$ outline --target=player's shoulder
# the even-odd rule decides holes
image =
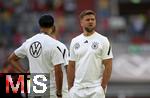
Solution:
[[[96,33],[97,37],[98,37],[105,40],[107,39],[107,37],[97,32]]]
[[[31,37],[25,40],[25,43],[24,41],[23,45],[28,44],[32,42],[34,36]]]
[[[26,40],[26,43],[32,43],[36,41],[37,43],[37,41],[41,43],[43,45],[49,45],[47,46],[51,45],[49,46],[55,46],[57,44],[57,40],[43,33],[38,33],[40,34],[37,34]]]
[[[96,33],[97,39],[102,40],[100,41],[107,42],[108,40],[109,39],[105,36],[97,32]]]
[[[27,39],[26,42],[30,42],[38,39],[39,40],[45,39],[42,37],[42,34],[37,34]]]
[[[77,36],[72,39],[72,41],[81,41],[79,40],[83,39],[83,34],[81,34]]]
[[[57,39],[57,44],[58,46],[63,48],[67,48],[65,44],[58,40]]]

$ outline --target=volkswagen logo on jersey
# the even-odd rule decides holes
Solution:
[[[29,49],[30,53],[32,56],[32,57],[36,58],[40,56],[42,50],[42,46],[40,42],[38,41],[34,42],[33,42],[30,47]]]
[[[91,47],[93,48],[91,49],[97,49],[98,48],[98,44],[100,43],[97,42],[93,42]]]
[[[74,46],[75,49],[77,50],[80,46],[79,42],[78,44],[77,42]]]

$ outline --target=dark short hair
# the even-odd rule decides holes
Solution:
[[[80,19],[84,19],[82,18],[87,15],[92,15],[96,16],[96,13],[94,11],[90,10],[85,10],[81,12],[79,16]]]
[[[45,14],[47,15],[42,15],[39,20],[39,23],[40,27],[50,28],[51,27],[54,25],[54,19],[51,15]]]

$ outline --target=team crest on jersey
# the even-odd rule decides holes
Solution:
[[[91,49],[97,49],[98,48],[98,44],[100,43],[97,42],[93,42],[91,47],[93,48]]]
[[[74,47],[76,50],[80,48],[80,44],[78,43],[77,42],[74,46]]]
[[[35,58],[39,57],[42,51],[42,46],[40,42],[38,41],[34,42],[33,42],[30,47],[29,49],[31,56]]]

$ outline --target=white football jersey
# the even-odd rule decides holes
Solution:
[[[113,58],[111,46],[107,38],[107,37],[104,36],[96,32],[90,36],[85,36],[82,34],[72,39],[70,47],[70,56],[69,60],[71,61],[75,61],[75,76],[74,85],[77,85],[81,87],[88,87],[100,85],[100,84],[103,74],[104,69],[104,65],[102,64],[102,60],[106,59]]]
[[[55,65],[60,64],[64,64],[64,61],[63,56],[59,49],[58,48],[58,41],[47,35],[47,34],[42,33],[34,36],[24,42],[19,48],[15,50],[15,53],[18,57],[23,58],[24,58],[26,55],[29,61],[30,72],[32,76],[32,73],[47,73],[46,75],[50,74],[50,80],[49,80],[46,82],[44,82],[48,85],[48,89],[50,89],[50,95],[54,95],[56,94],[56,90],[51,88],[55,87],[55,84],[51,83],[51,80],[55,78],[54,74],[53,76],[54,67]],[[28,96],[32,96],[35,94],[31,91],[30,95]],[[33,85],[32,83],[31,85]],[[32,89],[32,86],[31,87]]]
[[[68,65],[68,50],[66,46],[62,43],[59,41],[58,42],[57,47],[62,54],[64,61],[63,65],[62,63],[63,78],[63,87],[62,88],[63,94],[68,92],[68,85],[67,81],[67,77],[66,73],[67,75],[65,67]],[[50,85],[51,83],[51,88],[49,89],[53,89],[54,92],[56,89],[55,82],[55,78],[51,78]],[[51,77],[54,77],[54,70],[53,72],[53,76]],[[55,95],[55,92],[54,93]]]
[[[68,49],[67,48],[62,42],[58,41],[57,48],[59,49],[63,56],[64,61],[63,65],[65,66],[68,65]]]
[[[41,34],[37,34],[34,36],[25,41],[19,48],[15,50],[15,53],[18,57],[23,58],[24,58],[26,55],[29,61],[30,71],[30,73],[51,73],[49,72],[53,69],[54,65],[60,64],[64,63],[64,60],[62,54],[57,47],[57,45],[58,41],[43,33],[39,33]]]
[[[66,96],[68,92],[68,86],[67,79],[67,75],[66,71],[67,69],[66,68],[68,64],[68,53],[69,55],[67,47],[62,43],[61,42],[57,42],[59,43],[58,46],[60,49],[63,55],[64,60],[64,64],[62,64],[63,78],[63,85],[62,90],[63,98],[68,98]]]

